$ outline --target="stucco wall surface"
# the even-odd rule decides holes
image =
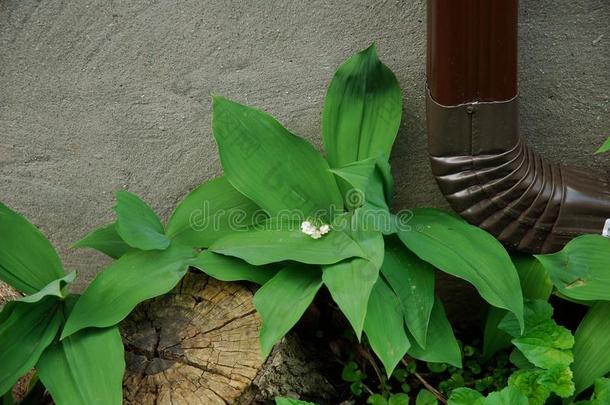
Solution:
[[[68,249],[71,244],[92,229],[113,219],[114,190],[126,189],[141,195],[165,219],[182,196],[201,182],[222,173],[210,127],[210,93],[219,94],[268,111],[296,133],[321,146],[320,119],[325,88],[339,62],[376,40],[382,59],[396,72],[405,98],[404,117],[391,160],[396,181],[396,208],[427,205],[447,207],[430,174],[427,158],[424,113],[425,0],[262,1],[164,0],[99,1],[93,0],[0,0],[0,200],[25,214],[58,246],[68,268],[81,270],[80,286],[108,261],[95,252]],[[609,156],[593,157],[592,152],[610,133],[609,99],[610,91],[610,3],[606,0],[522,0],[520,28],[520,78],[522,131],[532,145],[547,156],[563,162],[607,168]]]

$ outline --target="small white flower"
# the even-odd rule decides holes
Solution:
[[[302,232],[308,235],[310,235],[317,229],[309,221],[305,221],[301,224],[301,228]]]
[[[301,225],[301,231],[306,234],[310,236],[314,239],[319,239],[330,231],[330,226],[327,224],[322,224],[319,228],[315,226],[312,222],[308,221],[303,221]]]

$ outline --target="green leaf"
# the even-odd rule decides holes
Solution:
[[[589,387],[599,378],[604,376],[610,372],[610,321],[610,302],[599,302],[590,308],[586,315],[581,322],[575,333],[574,358],[574,362],[571,367],[574,374],[574,380],[576,387],[576,395]]]
[[[573,395],[575,390],[575,386],[573,382],[573,374],[568,366],[561,365],[557,365],[549,369],[542,371],[539,380],[538,380],[540,384],[546,387],[552,392],[563,398],[567,398]]]
[[[117,203],[114,208],[117,215],[116,229],[121,238],[130,246],[142,250],[163,250],[167,248],[170,243],[169,239],[165,236],[163,227],[157,216],[147,204],[134,194],[126,191],[119,191],[116,193]]]
[[[548,302],[541,300],[527,300],[524,308],[525,324],[525,335],[533,328],[541,324],[548,322],[553,317],[553,307]],[[514,314],[507,313],[497,327],[503,331],[513,337],[519,337],[523,335],[521,332],[521,327]]]
[[[483,401],[481,405],[529,405],[528,402],[527,397],[523,394],[516,388],[509,386],[498,392],[493,392]]]
[[[610,261],[610,240],[600,235],[582,235],[570,241],[560,252],[544,255],[536,255],[536,257],[548,271],[553,282],[561,294],[569,298],[579,300],[610,300],[610,273],[607,268]]]
[[[429,322],[426,340],[427,344],[425,349],[421,347],[412,339],[411,341],[412,345],[408,353],[413,357],[420,360],[437,363],[446,363],[461,368],[462,364],[461,351],[450,324],[446,316],[442,303],[438,297],[436,297]]]
[[[366,202],[373,208],[378,210],[389,211],[389,205],[391,201],[393,182],[390,171],[391,170],[386,155],[370,158],[360,161],[353,162],[339,168],[330,170],[344,180],[352,187],[346,193],[345,204],[348,209],[352,210],[362,206]]]
[[[98,274],[77,302],[67,321],[62,334],[63,339],[82,329],[89,327],[107,327],[115,325],[122,320],[142,301],[167,293],[178,283],[188,269],[188,261],[194,257],[193,249],[173,242],[168,249],[163,251],[139,251],[127,253],[104,270]]]
[[[334,264],[322,267],[322,280],[332,295],[333,299],[350,323],[355,332],[358,339],[360,340],[365,321],[370,296],[379,274],[379,268],[368,260],[361,258],[352,258]]]
[[[538,367],[545,369],[549,369],[556,365],[560,365],[569,366],[573,361],[572,348],[574,344],[574,338],[568,329],[554,323],[554,321],[546,321],[526,331],[525,335],[513,339],[512,342],[530,362]]]
[[[388,405],[409,405],[409,397],[407,394],[403,393],[399,393],[395,394],[391,394],[388,400]]]
[[[518,370],[509,377],[509,386],[515,388],[527,397],[529,405],[544,405],[551,394],[551,390],[546,386],[539,383],[540,375],[545,371],[537,369],[530,370]]]
[[[256,292],[253,302],[262,319],[263,323],[260,333],[261,348],[263,356],[267,357],[273,347],[296,323],[311,303],[322,285],[321,270],[316,266],[305,266],[297,264],[291,264],[283,269]]]
[[[402,98],[399,84],[392,71],[379,61],[375,44],[354,55],[341,65],[335,74],[329,86],[324,102],[322,128],[325,149],[332,167],[338,167],[356,161],[376,156],[382,153],[389,155],[400,124],[402,109]]]
[[[276,405],[315,405],[315,404],[308,402],[286,397],[276,397],[275,399]]]
[[[482,405],[484,398],[482,394],[472,389],[466,388],[457,388],[452,391],[447,403],[447,405]]]
[[[358,364],[353,361],[349,361],[344,367],[342,371],[342,380],[348,382],[357,382],[361,381],[367,377],[359,368]]]
[[[419,257],[445,272],[465,280],[472,284],[484,299],[492,305],[513,312],[523,326],[523,303],[518,274],[508,254],[499,242],[487,232],[443,211],[429,208],[413,209],[408,222],[410,229],[400,229],[397,234],[404,244]]]
[[[373,394],[369,396],[367,400],[367,404],[374,405],[388,405],[387,401],[382,395],[378,394]]]
[[[365,332],[372,348],[383,364],[389,379],[394,369],[407,352],[410,346],[410,343],[405,330],[401,305],[399,300],[392,290],[382,278],[379,278],[375,284],[370,296],[364,327]]]
[[[16,289],[26,294],[34,294],[51,282],[64,276],[62,264],[54,248],[41,232],[37,229],[22,216],[0,202],[0,279],[9,284]]]
[[[367,210],[363,208],[359,208],[353,212],[347,212],[336,216],[331,225],[331,229],[336,231],[343,232],[353,240],[361,249],[362,253],[361,257],[365,258],[372,262],[377,268],[381,268],[384,258],[384,240],[382,234],[374,228],[369,228],[367,222]]]
[[[189,246],[201,248],[209,247],[212,243],[226,235],[234,232],[245,231],[250,226],[266,218],[265,213],[254,203],[234,188],[224,176],[206,182],[202,184],[186,196],[184,200],[177,206],[167,225],[167,235],[171,238]]]
[[[18,301],[29,303],[35,303],[39,301],[48,296],[53,296],[62,299],[66,297],[68,293],[64,290],[66,286],[74,281],[76,277],[76,272],[73,271],[64,277],[53,281],[46,286],[37,293],[20,298]]]
[[[314,239],[300,230],[300,222],[287,222],[279,223],[275,220],[271,220],[246,232],[241,232],[230,234],[215,242],[210,246],[209,250],[220,254],[238,257],[254,265],[259,265],[289,260],[310,264],[332,264],[351,257],[364,255],[359,245],[351,238],[343,232],[332,229],[329,233],[318,239]]]
[[[79,248],[91,248],[101,252],[112,258],[117,259],[129,251],[134,249],[122,240],[116,229],[116,225],[114,222],[93,231],[77,242],[72,246]]]
[[[539,261],[530,255],[516,254],[511,257],[519,275],[523,297],[529,299],[537,299],[548,300],[553,290],[553,286],[548,273]],[[487,314],[484,332],[484,343],[483,354],[485,359],[489,359],[493,354],[502,349],[510,346],[510,336],[497,327],[499,323],[504,317],[507,311],[494,307],[490,307]]]
[[[420,259],[393,238],[387,238],[386,242],[384,262],[381,271],[401,302],[405,320],[408,330],[415,339],[420,347],[426,348],[426,339],[428,327],[435,299],[434,290],[435,279],[433,267],[428,263]]]
[[[242,260],[233,257],[217,254],[208,250],[200,253],[197,257],[189,261],[189,265],[198,269],[216,279],[223,281],[250,281],[262,285],[271,279],[277,272],[265,266],[254,266]]]
[[[511,257],[518,273],[522,289],[523,297],[527,299],[538,299],[547,301],[553,290],[553,285],[548,272],[536,258],[530,255],[516,254]]]
[[[0,396],[9,391],[19,378],[33,368],[43,351],[50,345],[57,334],[61,325],[62,319],[59,309],[59,301],[53,297],[48,297],[34,304],[18,302],[13,305],[11,313],[0,325],[0,371]]]
[[[604,153],[610,150],[610,137],[596,150],[595,154]]]
[[[40,378],[51,395],[56,405],[89,404],[122,405],[122,380],[125,367],[123,344],[117,325],[109,328],[99,329],[86,329],[72,335],[63,340],[53,343],[41,356],[36,366]]]
[[[436,405],[439,403],[438,402],[435,396],[429,391],[425,389],[421,389],[418,394],[416,398],[416,405]]]
[[[220,97],[213,97],[213,134],[218,144],[221,161],[226,178],[239,191],[269,213],[273,217],[291,210],[296,210],[303,219],[315,214],[319,211],[332,209],[338,212],[342,211],[343,203],[339,189],[326,161],[307,141],[292,134],[268,114]]]

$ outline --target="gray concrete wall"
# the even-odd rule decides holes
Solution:
[[[260,1],[164,0],[160,1],[0,0],[0,199],[28,216],[59,248],[67,267],[81,270],[81,285],[108,261],[93,251],[72,251],[67,247],[94,227],[112,220],[113,191],[125,188],[142,196],[165,218],[179,199],[199,183],[222,173],[210,129],[210,93],[217,93],[269,111],[289,128],[320,146],[320,116],[325,88],[339,62],[376,40],[383,60],[396,72],[406,100],[403,122],[391,160],[396,180],[396,207],[429,205],[447,207],[431,176],[427,160],[424,109],[425,0]],[[607,167],[609,157],[592,157],[593,150],[609,135],[610,31],[610,3],[606,0],[522,0],[520,31],[520,77],[522,101],[522,128],[531,144],[551,158],[567,163]]]

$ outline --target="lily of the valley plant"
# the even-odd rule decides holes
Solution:
[[[92,404],[120,404],[122,400],[122,379],[125,366],[123,345],[117,326],[113,325],[106,328],[91,328],[82,330],[60,341],[60,332],[80,296],[68,294],[67,285],[75,280],[75,271],[65,275],[63,266],[54,248],[42,234],[24,218],[0,202],[0,278],[25,295],[21,298],[7,303],[0,313],[0,403],[12,404],[11,389],[18,379],[34,368],[35,372],[27,399],[31,403],[47,403],[42,401],[46,388],[57,405]]]
[[[523,304],[518,275],[509,255],[492,236],[449,213],[433,209],[418,209],[395,215],[390,212],[393,185],[388,158],[402,118],[402,94],[395,75],[378,59],[375,45],[349,58],[334,75],[324,102],[322,127],[325,155],[301,137],[293,134],[268,114],[221,97],[213,97],[213,131],[225,176],[206,182],[187,196],[177,207],[165,227],[148,206],[131,193],[118,192],[115,222],[90,234],[76,245],[95,248],[117,259],[109,268],[100,273],[76,304],[61,335],[65,339],[90,328],[111,327],[126,317],[139,302],[169,292],[191,266],[221,280],[248,280],[262,285],[253,301],[263,321],[260,339],[263,356],[294,326],[322,287],[327,288],[359,338],[364,333],[389,375],[406,353],[418,359],[461,365],[460,350],[434,288],[434,268],[469,281],[491,305],[510,311],[523,329]]]

